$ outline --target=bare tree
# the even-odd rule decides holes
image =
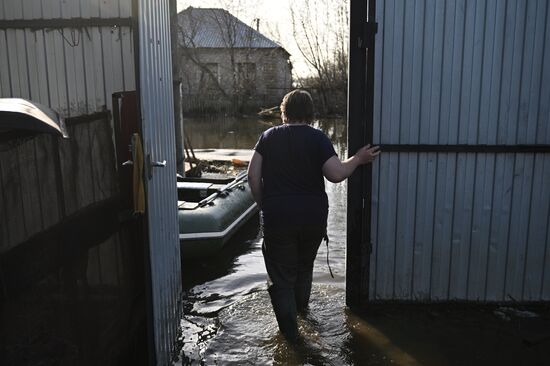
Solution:
[[[290,15],[294,39],[300,52],[313,71],[313,77],[305,78],[300,81],[305,87],[309,87],[317,90],[322,103],[321,109],[326,113],[336,112],[335,100],[342,104],[342,93],[345,97],[347,81],[349,12],[348,11],[348,0],[333,2],[329,0],[303,0],[292,5],[290,9]]]

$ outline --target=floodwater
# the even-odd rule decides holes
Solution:
[[[537,334],[537,326],[548,330],[550,323],[538,321],[532,328],[526,320],[502,322],[490,311],[472,311],[442,307],[385,309],[374,314],[358,316],[345,307],[345,243],[346,221],[346,183],[334,184],[327,182],[326,188],[330,207],[328,224],[330,263],[335,278],[331,278],[327,264],[327,249],[323,242],[318,253],[314,269],[314,281],[309,314],[304,318],[299,318],[299,327],[304,341],[297,345],[288,344],[279,333],[268,295],[265,269],[261,252],[261,236],[258,217],[254,218],[228,245],[219,256],[205,261],[184,264],[182,270],[184,290],[184,314],[181,324],[180,351],[174,365],[369,365],[537,365],[550,364],[547,333]],[[252,149],[261,131],[269,128],[271,124],[252,118],[223,118],[219,120],[198,119],[186,120],[186,131],[190,137],[194,148],[227,148]],[[326,119],[315,124],[331,138],[340,157],[344,157],[346,149],[346,129],[344,119]],[[526,347],[526,339],[533,342]]]

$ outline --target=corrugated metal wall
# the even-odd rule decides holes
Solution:
[[[111,108],[113,92],[136,90],[134,42],[135,33],[131,26],[132,0],[1,0],[0,6],[0,97],[18,97],[27,98],[51,107],[65,117],[79,116]],[[154,168],[154,174],[148,185],[148,210],[154,319],[157,363],[161,365],[169,364],[169,356],[176,337],[178,301],[181,295],[175,176],[175,147],[172,86],[168,1],[139,0],[139,49],[141,101],[144,151],[155,160],[167,160],[166,168]]]
[[[147,184],[149,233],[153,310],[156,353],[158,365],[170,365],[170,355],[176,339],[176,333],[179,322],[178,306],[181,295],[181,280],[179,243],[177,215],[176,168],[176,156],[173,103],[169,0],[139,0],[139,39],[140,49],[139,56],[140,89],[142,120],[144,153],[151,156],[152,161],[166,161],[166,167],[152,167],[152,176]]]
[[[385,152],[373,168],[372,225],[373,250],[371,254],[369,296],[371,300],[439,301],[454,300],[489,301],[529,301],[550,300],[550,153]],[[455,0],[377,0],[376,67],[374,113],[374,144],[494,145],[550,144],[550,6],[547,0],[495,0],[477,1]]]
[[[115,21],[109,26],[83,26],[77,24],[73,27],[59,27],[56,23],[59,19],[68,20],[72,18],[93,19],[91,18],[126,19],[131,17],[131,0],[105,0],[100,1],[78,0],[3,0],[0,4],[0,20],[49,20],[42,27],[13,29],[0,28],[0,49],[7,51],[0,53],[0,97],[20,97],[30,99],[53,108],[65,117],[89,114],[106,108],[111,110],[111,96],[114,91],[135,90],[135,79],[133,37],[133,29],[127,25],[117,26]]]

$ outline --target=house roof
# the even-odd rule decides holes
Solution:
[[[180,42],[184,47],[203,48],[282,48],[280,45],[266,37],[256,30],[244,23],[224,9],[214,8],[197,8],[189,7],[178,14],[178,23],[180,28],[178,32]]]

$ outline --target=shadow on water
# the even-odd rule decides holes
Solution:
[[[182,264],[182,288],[186,291],[197,285],[222,277],[232,272],[238,257],[246,253],[251,249],[252,242],[259,239],[260,235],[260,223],[259,214],[255,214],[247,223],[243,225],[227,243],[218,254],[212,257],[195,260],[184,261]]]

